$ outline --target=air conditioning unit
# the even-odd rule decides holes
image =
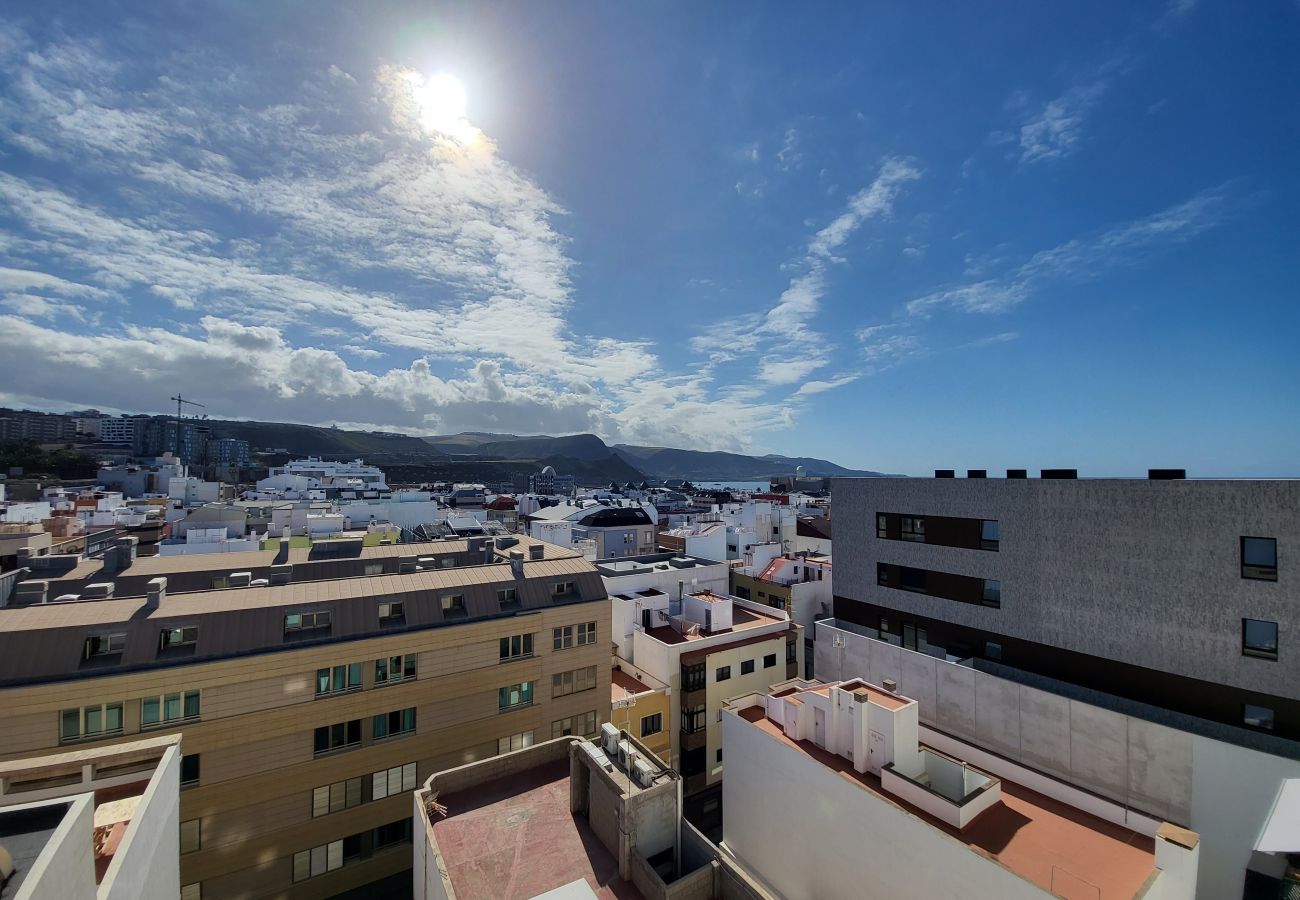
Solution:
[[[606,754],[612,756],[617,752],[619,741],[619,729],[611,723],[605,722],[601,728],[601,743]]]
[[[618,742],[617,746],[618,758],[618,765],[626,771],[630,765],[629,760],[634,757],[636,752],[630,742],[624,740]]]
[[[637,759],[634,765],[634,776],[637,783],[644,787],[648,787],[652,786],[656,773],[655,767],[649,763],[644,759]]]

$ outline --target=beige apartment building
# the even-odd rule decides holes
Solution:
[[[157,734],[182,734],[180,825],[182,898],[321,898],[400,873],[410,867],[411,791],[431,773],[568,734],[592,734],[610,715],[610,605],[594,566],[572,551],[526,538],[473,539],[369,548],[336,540],[309,549],[131,560],[128,553],[105,561],[74,560],[69,569],[34,572],[0,614],[0,762],[86,745],[109,746]]]

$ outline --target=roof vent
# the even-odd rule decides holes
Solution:
[[[529,560],[540,560],[544,558],[545,550],[544,544],[534,544],[529,547]]]
[[[967,479],[985,479],[987,476],[987,471],[983,469],[967,469]]]
[[[949,478],[947,479],[955,478],[955,470],[949,469],[936,469],[933,476],[937,479],[944,478]]]
[[[1186,469],[1148,469],[1148,480],[1181,480],[1186,479]]]
[[[1043,469],[1040,473],[1040,478],[1048,480],[1070,480],[1077,479],[1077,469]]]
[[[1007,469],[1006,474],[1006,479],[1027,479],[1027,469]]]
[[[896,693],[898,686],[896,680],[887,678],[882,681],[882,687],[887,691],[891,693]]]

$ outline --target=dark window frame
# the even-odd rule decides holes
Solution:
[[[1240,536],[1239,543],[1241,578],[1249,580],[1277,582],[1278,578],[1278,565],[1277,542],[1276,537],[1251,536]],[[1272,547],[1272,565],[1262,565],[1247,562],[1247,541],[1270,542]]]
[[[752,674],[756,669],[756,659],[750,659],[748,660],[742,660],[741,665],[740,674],[742,675]]]
[[[718,667],[715,671],[714,681],[717,683],[730,680],[731,676],[731,669],[730,665]]]
[[[1243,656],[1274,661],[1278,660],[1279,638],[1279,624],[1273,621],[1248,618],[1242,618],[1241,652]],[[1266,642],[1262,644],[1258,642],[1252,644],[1248,639],[1248,632],[1251,622],[1267,626],[1272,626],[1272,645],[1271,650]]]
[[[662,714],[658,712],[647,716],[641,717],[640,724],[640,737],[643,738],[661,733],[663,729],[662,726]]]

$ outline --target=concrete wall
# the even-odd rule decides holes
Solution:
[[[48,805],[66,806],[68,810],[28,872],[21,887],[14,896],[14,900],[44,900],[48,898],[88,899],[95,896],[96,891],[92,844],[89,838],[94,828],[94,809],[93,794],[88,793],[60,800],[25,804],[6,808],[6,812]]]
[[[1299,480],[1217,481],[934,479],[834,479],[835,532],[841,546],[856,550],[836,558],[837,594],[917,615],[1179,675],[1295,699],[1300,698],[1300,655],[1284,643],[1300,632],[1300,607],[1293,602],[1300,579]],[[995,519],[1000,523],[1000,550],[992,552],[877,539],[876,512]],[[1002,581],[1000,610],[876,585],[877,561]],[[1276,537],[1280,576],[1275,583],[1240,578],[1240,536]],[[1241,655],[1241,618],[1278,622],[1282,647],[1276,662]]]
[[[1202,836],[1197,897],[1206,900],[1239,895],[1254,843],[1263,828],[1284,778],[1300,778],[1300,761],[1260,752],[1101,708],[898,647],[820,621],[815,666],[818,678],[829,680],[862,676],[878,684],[885,678],[897,679],[899,693],[918,700],[924,740],[992,772],[987,760],[972,757],[969,751],[945,747],[932,729],[988,749],[1005,758],[1146,815],[1188,827]],[[1131,811],[1128,826],[1145,830]],[[834,647],[835,635],[843,638],[843,647]],[[1087,808],[1082,792],[1077,803]]]
[[[111,862],[99,889],[99,900],[175,900],[180,887],[179,834],[179,772],[181,753],[179,743],[165,751],[145,792],[140,800],[127,832]]]
[[[1044,891],[886,800],[845,782],[843,777],[736,716],[725,715],[724,727],[729,766],[723,785],[724,841],[741,863],[788,900],[830,900],[866,897],[956,897],[1007,900],[1040,900],[1048,895]]]

